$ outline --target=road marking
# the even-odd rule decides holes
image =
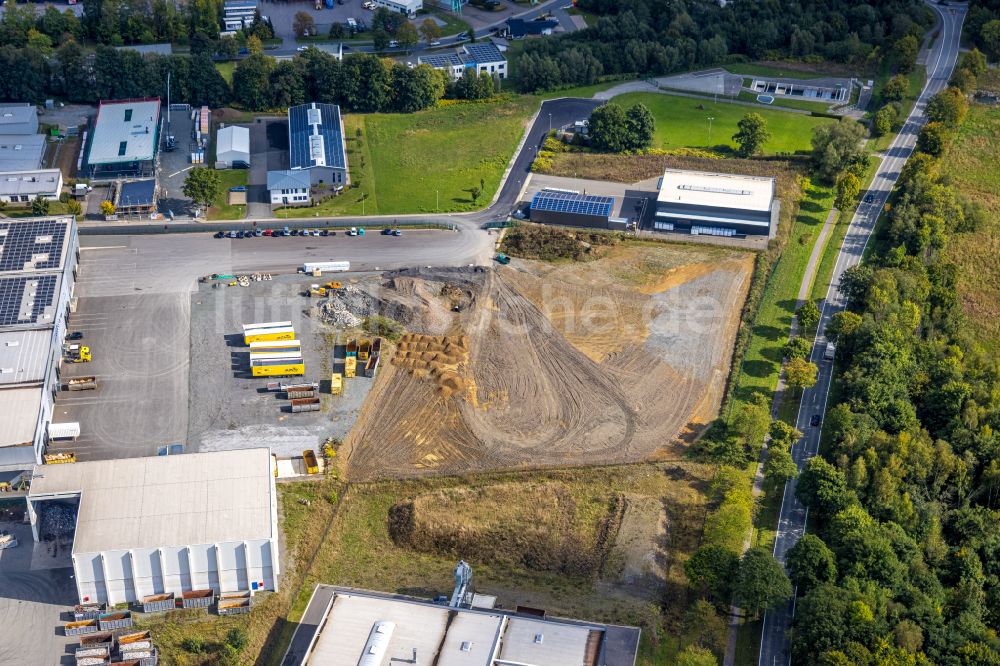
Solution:
[[[185,168],[170,174],[166,177],[171,178],[180,174],[194,167],[192,166],[194,165],[186,167]]]
[[[82,246],[79,248],[81,252],[97,250],[123,249],[128,247],[124,245],[118,245],[116,246]]]

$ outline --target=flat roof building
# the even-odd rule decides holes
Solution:
[[[247,127],[232,125],[218,130],[216,138],[216,153],[217,167],[228,168],[250,168],[250,131]]]
[[[78,250],[75,222],[72,217],[0,220],[0,471],[23,469],[41,460],[47,441],[47,426],[52,420],[54,403],[70,301],[72,297]]]
[[[39,126],[37,108],[33,105],[26,103],[22,104],[0,104],[0,135],[30,135],[37,134]]]
[[[46,138],[42,134],[13,135],[1,134],[0,139],[0,172],[22,172],[36,170],[40,168],[44,154]]]
[[[160,103],[159,97],[122,100],[102,101],[99,106],[87,159],[87,170],[92,180],[107,181],[122,178],[149,178],[155,176],[155,163],[158,146]]]
[[[122,603],[138,601],[148,595],[210,589],[215,593],[276,590],[280,573],[273,459],[268,448],[85,462],[35,467],[28,495],[28,512],[35,540],[39,540],[39,513],[47,500],[78,501],[72,553],[74,576],[80,602]]]
[[[288,666],[345,666],[359,664],[386,666],[402,662],[456,666],[634,666],[640,633],[638,628],[525,615],[493,608],[468,608],[443,605],[412,597],[321,585],[316,588],[304,615],[312,621],[300,625],[282,663]]]
[[[310,190],[311,184],[308,172],[301,170],[267,171],[267,187],[269,194],[271,206],[301,206],[308,205],[311,200]]]
[[[681,231],[697,235],[730,236],[760,235],[771,236],[776,231],[780,202],[775,196],[775,178],[666,169],[659,184],[654,221],[654,231]]]
[[[383,7],[393,12],[397,12],[405,15],[410,18],[414,18],[418,12],[423,8],[423,0],[372,0],[376,6]]]
[[[46,169],[18,172],[0,172],[0,201],[8,203],[19,203],[24,204],[32,201],[38,196],[51,201],[58,200],[63,186],[63,177],[60,169]]]
[[[316,102],[290,107],[288,111],[289,125],[289,158],[291,170],[308,170],[311,184],[346,185],[349,181],[349,176],[342,119],[337,105]]]
[[[146,179],[142,180],[133,180],[116,183],[113,189],[113,200],[116,214],[127,216],[138,216],[150,214],[157,210],[157,185],[155,179]]]

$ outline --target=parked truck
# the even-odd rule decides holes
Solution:
[[[92,376],[85,377],[82,377],[69,379],[66,384],[66,389],[72,391],[95,390],[97,387],[96,377]]]
[[[91,351],[89,347],[76,344],[72,344],[64,346],[64,358],[71,363],[84,363],[92,361]]]

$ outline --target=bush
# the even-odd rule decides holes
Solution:
[[[568,259],[579,261],[586,261],[598,258],[603,254],[599,249],[603,246],[610,246],[618,243],[621,237],[613,233],[594,231],[579,231],[539,226],[522,226],[509,230],[503,240],[502,251],[510,255],[524,258],[545,260]]]
[[[205,641],[201,638],[196,636],[193,636],[182,639],[181,643],[182,650],[194,654],[201,654],[206,651],[206,646]]]
[[[374,335],[377,335],[385,338],[391,342],[395,342],[399,340],[404,330],[403,325],[399,322],[390,318],[378,315],[373,315],[366,318],[363,329]]]
[[[226,644],[239,651],[244,649],[248,642],[248,637],[245,631],[240,628],[233,628],[227,633],[226,640]]]

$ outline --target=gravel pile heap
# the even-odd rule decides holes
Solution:
[[[60,538],[73,537],[77,512],[76,507],[64,504],[48,502],[44,504],[39,513],[39,534],[42,540],[49,540]]]
[[[349,328],[360,326],[366,317],[377,312],[377,299],[367,292],[350,285],[348,285],[342,289],[328,291],[329,297],[319,305],[320,317],[324,322],[338,327]]]

